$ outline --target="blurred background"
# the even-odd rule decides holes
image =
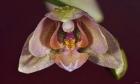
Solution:
[[[55,65],[52,66],[39,72],[38,72],[28,75],[20,73],[17,71],[18,63],[22,47],[28,35],[34,30],[38,23],[40,21],[47,11],[44,2],[41,0],[1,0],[0,3],[0,36],[1,34],[0,43],[0,61],[2,65],[1,64],[0,73],[1,71],[0,78],[0,84],[54,84],[104,84],[102,83],[111,84],[140,84],[140,0],[98,0],[98,2],[100,6],[104,16],[104,21],[100,24],[102,25],[106,28],[119,40],[121,47],[125,50],[128,60],[128,70],[124,78],[123,79],[118,81],[114,79],[110,71],[102,67],[96,65],[90,62],[88,62],[79,69],[71,73],[67,72]]]

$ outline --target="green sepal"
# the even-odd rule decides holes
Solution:
[[[122,54],[121,58],[122,64],[116,69],[111,69],[112,72],[115,78],[118,80],[122,79],[126,73],[127,69],[128,69],[128,65],[126,56],[124,51],[122,50],[121,49]]]
[[[79,10],[73,7],[69,6],[66,6],[62,7],[55,8],[55,10],[53,11],[55,15],[59,18],[60,21],[65,22],[69,21],[73,16],[75,14],[78,12],[79,12]]]
[[[99,22],[103,21],[103,15],[96,1],[97,0],[46,0],[49,2],[55,5],[59,6],[63,6],[67,5],[77,8],[86,12],[95,19],[95,21]]]
[[[67,5],[63,3],[59,0],[44,0],[55,5],[60,6],[65,6]]]

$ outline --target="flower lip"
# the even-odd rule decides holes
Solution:
[[[61,60],[60,62],[62,66],[66,71],[71,72],[78,68],[78,61],[80,60],[78,60],[74,63],[76,64],[72,64],[72,63],[67,66],[65,66],[62,62]]]
[[[66,70],[67,71],[71,72],[75,70],[76,69],[77,69],[83,65],[88,59],[88,57],[89,57],[87,53],[80,53],[76,50],[78,49],[75,49],[71,51],[67,50],[63,50],[65,51],[59,53],[55,55],[54,62],[60,67]]]

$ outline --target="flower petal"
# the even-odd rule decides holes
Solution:
[[[51,54],[52,54],[54,53],[50,53],[49,55],[42,57],[36,57],[32,55],[31,54],[28,49],[29,43],[29,41],[32,35],[30,35],[27,39],[23,47],[23,49],[20,57],[18,71],[24,73],[28,74],[31,73],[38,71],[39,71],[52,65],[53,64],[55,63],[50,59]]]
[[[60,53],[55,55],[54,62],[60,67],[66,70],[67,71],[71,72],[76,69],[77,69],[83,65],[87,60],[88,58],[88,54],[86,53],[81,53],[77,52],[77,50],[70,51],[68,50],[63,50],[65,51],[61,52]]]
[[[85,15],[77,20],[80,22],[81,22],[82,26],[85,31],[87,31],[87,33],[86,34],[92,37],[87,37],[90,38],[91,42],[92,42],[90,46],[90,47],[94,53],[101,54],[105,53],[108,49],[108,47],[106,39],[102,33],[100,29],[98,24],[91,18],[93,17],[91,17],[86,14]]]
[[[93,54],[90,56],[90,60],[95,63],[102,66],[110,68],[114,68],[112,69],[117,68],[120,66],[121,62],[121,58],[122,54],[121,50],[117,41],[112,35],[111,33],[110,33],[104,28],[100,26],[101,31],[104,35],[107,40],[108,45],[108,49],[106,53],[102,54]]]
[[[50,41],[50,47],[53,49],[58,49],[62,48],[63,44],[62,46],[61,44],[58,40],[58,31],[60,27],[60,23],[58,23],[58,25],[56,29],[52,35]]]
[[[49,42],[52,35],[57,27],[56,23],[58,23],[56,21],[52,20],[46,16],[46,17],[43,18],[38,25],[33,33],[33,35],[30,40],[29,43],[29,50],[32,55],[37,56],[45,56],[49,53],[51,49],[50,50],[50,46]]]
[[[78,21],[77,26],[80,32],[80,40],[77,44],[78,47],[80,47],[84,48],[88,46],[89,44],[89,38],[88,40],[89,36],[88,38],[87,36],[82,28],[80,23]]]

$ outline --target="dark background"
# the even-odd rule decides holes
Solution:
[[[4,1],[0,0],[0,54],[0,61],[2,65],[0,67],[0,84],[140,84],[140,0],[99,0],[99,3],[104,14],[105,18],[102,24],[104,26],[119,40],[120,44],[124,49],[127,55],[129,67],[127,73],[123,79],[119,81],[115,80],[110,72],[104,68],[96,65],[90,62],[88,62],[83,66],[79,69],[71,73],[69,73],[63,70],[57,66],[55,65],[48,68],[39,72],[37,72],[33,74],[27,75],[20,73],[17,71],[18,63],[19,58],[22,47],[27,37],[35,28],[38,23],[47,11],[44,4],[43,5],[43,1],[39,0],[6,0]]]

